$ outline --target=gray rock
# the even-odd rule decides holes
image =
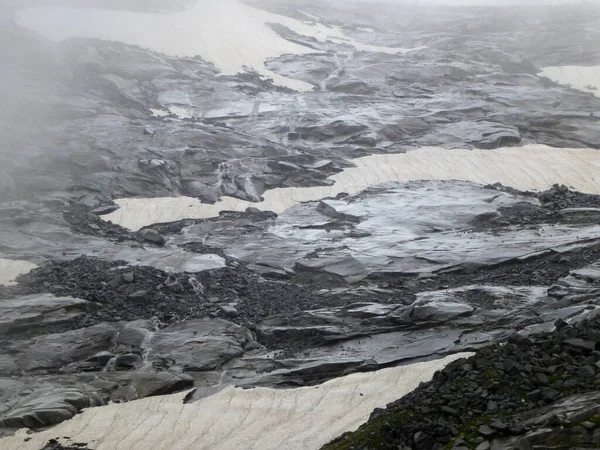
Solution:
[[[134,280],[134,273],[132,272],[128,272],[124,274],[123,275],[123,281],[127,283],[132,283]]]
[[[94,214],[99,215],[106,215],[111,213],[119,209],[118,205],[105,205],[107,206],[102,206],[94,208],[91,212]]]
[[[81,387],[43,387],[22,398],[1,417],[0,423],[10,428],[19,428],[23,427],[34,428],[57,424],[71,418],[84,408],[103,405],[102,401],[94,390]]]
[[[150,229],[142,229],[137,234],[139,238],[145,241],[150,242],[157,245],[162,246],[166,243],[164,237],[154,230]]]
[[[553,401],[558,397],[559,393],[556,391],[552,389],[546,388],[542,388],[541,391],[541,399],[547,402],[549,402]]]
[[[116,289],[121,285],[124,280],[122,275],[118,275],[114,277],[107,283],[111,288]]]
[[[190,371],[200,371],[213,370],[235,357],[241,357],[244,353],[243,346],[253,341],[251,333],[245,328],[220,319],[211,320],[205,319],[187,321],[183,323],[157,332],[153,340],[149,359],[155,364],[161,365],[166,361],[171,361],[174,365]]]
[[[238,311],[234,306],[228,305],[220,305],[219,307],[219,311],[225,315],[227,317],[234,318],[240,315]]]
[[[5,335],[24,332],[31,332],[45,327],[69,322],[94,309],[94,303],[85,300],[69,297],[59,297],[49,294],[37,294],[33,295],[0,300],[0,336]]]
[[[192,377],[188,375],[169,372],[160,372],[156,373],[148,372],[137,372],[139,373],[129,374],[123,379],[122,387],[111,395],[113,400],[131,400],[144,398],[153,396],[170,394],[193,387],[194,381]]]
[[[146,290],[141,290],[133,293],[128,296],[128,298],[136,302],[145,302],[148,297],[148,291]]]
[[[143,362],[141,357],[135,354],[125,354],[123,355],[116,356],[114,362],[114,366],[115,370],[128,370],[135,369],[142,365]]]
[[[548,385],[549,381],[549,380],[548,376],[542,373],[536,373],[535,376],[537,381],[540,385],[544,386]]]
[[[563,216],[565,220],[571,223],[600,223],[600,208],[568,208],[560,211],[559,213]]]
[[[478,433],[486,438],[494,435],[497,433],[496,430],[487,425],[481,425],[478,429]]]
[[[434,439],[429,435],[424,432],[420,431],[416,433],[415,434],[413,438],[414,443],[417,449],[421,449],[430,448],[433,443]]]
[[[215,188],[210,187],[203,183],[198,181],[189,181],[185,180],[187,181],[183,181],[182,188],[185,195],[198,198],[207,203],[214,203],[218,201],[220,197],[218,192]]]
[[[368,276],[368,271],[364,264],[352,256],[341,256],[339,257],[330,257],[311,259],[304,259],[296,262],[295,267],[295,271],[300,272],[305,271],[313,271],[317,270],[333,274],[343,278],[349,283],[357,282]]]
[[[437,321],[442,322],[450,320],[460,316],[471,314],[475,310],[472,306],[466,303],[457,301],[442,301],[432,298],[422,297],[413,303],[408,313],[409,317],[416,320],[427,321]]]
[[[343,220],[351,222],[359,222],[360,218],[354,215],[350,214],[343,213],[336,210],[335,207],[325,201],[320,201],[316,209],[316,210],[322,214],[336,219]]]
[[[596,342],[577,338],[570,338],[572,339],[567,339],[563,342],[567,345],[568,345],[586,350],[591,351],[595,350],[596,346]]]
[[[103,352],[99,352],[92,356],[87,359],[86,358],[86,362],[92,362],[96,363],[100,366],[103,367],[115,356],[113,353],[106,351],[101,351]]]
[[[508,430],[509,426],[507,423],[502,420],[498,419],[495,419],[490,423],[490,427],[500,431],[504,431]]]

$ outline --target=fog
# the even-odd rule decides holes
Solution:
[[[59,5],[76,7],[145,10],[156,8],[180,9],[198,2],[194,0],[175,0],[171,1],[159,0],[0,0],[0,7],[21,8]],[[600,4],[600,0],[348,0],[322,0],[326,3],[391,3],[411,5],[450,5],[455,6],[488,5],[549,5],[587,3],[592,4]],[[262,3],[294,3],[293,1],[263,0]],[[211,0],[206,3],[218,3],[218,0]],[[296,4],[305,3],[300,0]]]

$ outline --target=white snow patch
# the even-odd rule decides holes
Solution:
[[[169,111],[167,111],[159,109],[150,109],[151,112],[154,117],[165,117],[169,115]]]
[[[541,76],[545,76],[558,83],[571,86],[574,88],[588,92],[593,92],[596,96],[600,96],[600,66],[553,66],[544,68],[540,74]]]
[[[38,267],[37,265],[32,263],[28,261],[19,260],[3,259],[0,258],[0,285],[7,286],[16,284],[15,279],[20,275],[25,274]]]

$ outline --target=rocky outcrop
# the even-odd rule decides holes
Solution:
[[[75,320],[94,308],[94,303],[80,299],[67,297],[58,297],[48,294],[40,294],[0,300],[0,336],[21,335],[29,333],[38,333],[43,330],[47,330]]]
[[[103,405],[102,399],[92,390],[80,386],[68,388],[48,387],[41,387],[32,391],[28,395],[24,392],[21,393],[21,398],[4,412],[0,421],[0,427],[17,428],[38,428],[59,423],[71,418],[84,408]]]
[[[65,333],[43,334],[26,340],[13,337],[12,343],[4,342],[0,345],[0,397],[3,406],[0,410],[0,428],[37,428],[62,422],[72,417],[84,408],[101,405],[109,401],[127,401],[181,391],[194,385],[194,377],[183,373],[198,374],[220,368],[232,358],[241,356],[254,341],[252,333],[244,328],[222,320],[199,320],[156,331],[151,322],[143,321],[102,324]],[[34,388],[29,386],[37,380],[39,385]],[[19,381],[15,381],[15,375],[20,375]]]
[[[587,448],[598,444],[597,421],[599,395],[597,391],[597,346],[600,341],[598,318],[578,322],[572,326],[561,320],[556,321],[557,330],[550,334],[537,336],[531,340],[515,334],[505,345],[486,347],[470,358],[456,361],[435,375],[433,380],[405,397],[373,413],[369,421],[355,432],[347,434],[327,445],[323,449],[363,449],[412,448],[416,449],[457,448],[497,449],[576,447]]]

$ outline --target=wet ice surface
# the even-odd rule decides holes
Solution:
[[[233,75],[250,69],[274,79],[277,84],[301,91],[313,90],[314,86],[304,82],[280,76],[266,69],[264,64],[267,59],[287,54],[299,54],[314,53],[316,50],[285,40],[269,27],[270,22],[280,24],[301,35],[313,38],[321,42],[328,41],[351,46],[358,50],[391,53],[405,52],[410,49],[381,47],[358,42],[344,35],[339,28],[325,26],[319,23],[307,23],[259,10],[246,5],[237,0],[199,0],[193,7],[182,12],[166,14],[156,14],[94,9],[54,7],[28,9],[20,12],[19,22],[55,40],[62,40],[72,37],[87,37],[118,41],[147,48],[170,55],[193,57],[198,55],[212,63],[225,75]]]
[[[157,248],[152,246],[129,243],[115,243],[93,237],[84,237],[71,233],[66,224],[53,224],[33,221],[20,227],[18,231],[10,233],[0,233],[0,242],[7,255],[42,259],[46,258],[60,260],[71,259],[83,255],[100,258],[110,261],[123,261],[132,265],[140,265],[151,266],[167,272],[197,272],[224,267],[226,262],[222,257],[212,254],[199,254],[185,251],[176,247]],[[28,262],[0,259],[0,280],[2,284],[12,282],[17,275],[28,272],[36,266]],[[36,240],[30,237],[33,231],[36,235]]]
[[[479,215],[493,213],[500,208],[524,202],[537,203],[535,199],[496,192],[468,182],[423,181],[419,182],[383,184],[350,198],[300,204],[284,212],[270,226],[248,230],[234,227],[226,221],[218,225],[204,224],[193,226],[184,231],[183,241],[200,239],[208,245],[222,248],[231,256],[251,265],[259,270],[277,269],[284,270],[318,270],[338,275],[350,282],[361,280],[373,272],[416,273],[433,272],[463,264],[493,264],[549,249],[558,249],[572,243],[596,238],[600,233],[600,226],[543,225],[532,227],[507,226],[493,232],[473,230],[471,221]]]
[[[524,147],[500,148],[496,150],[452,150],[434,147],[421,149],[403,154],[373,155],[352,160],[355,166],[331,177],[334,185],[303,188],[279,188],[268,191],[263,195],[264,200],[258,204],[224,196],[217,204],[203,204],[199,200],[188,197],[177,197],[146,199],[130,198],[117,200],[120,209],[103,218],[123,226],[135,230],[154,223],[177,221],[188,218],[200,218],[217,217],[222,210],[244,211],[248,206],[280,213],[299,203],[335,196],[340,193],[355,194],[371,186],[390,181],[431,180],[462,180],[485,184],[500,183],[522,190],[546,190],[556,183],[567,185],[583,192],[600,194],[600,152],[593,149],[559,149],[541,145],[529,145]]]
[[[148,248],[144,249],[120,248],[116,246],[101,256],[104,259],[117,261],[122,260],[126,261],[132,265],[137,265],[150,266],[170,273],[189,272],[197,272],[225,267],[225,261],[222,257],[212,254],[197,254],[179,249],[167,249]]]
[[[259,388],[245,390],[229,386],[217,394],[190,404],[183,404],[185,393],[93,408],[47,431],[32,435],[20,432],[14,437],[0,440],[0,450],[38,449],[50,439],[59,436],[69,436],[69,442],[87,442],[94,450],[135,449],[152,448],[158,450],[185,449],[203,450],[248,449],[301,449],[312,450],[320,447],[343,432],[355,429],[366,420],[375,407],[381,407],[412,391],[422,382],[429,381],[435,372],[454,360],[471,355],[466,353],[449,356],[443,359],[363,374],[355,374],[333,380],[317,386],[286,390]]]

